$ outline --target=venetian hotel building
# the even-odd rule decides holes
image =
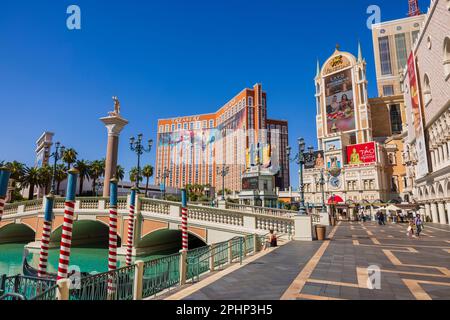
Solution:
[[[229,171],[225,178],[225,188],[237,192],[241,191],[241,176],[246,169],[257,161],[256,150],[263,150],[263,146],[270,145],[271,153],[270,159],[264,164],[261,156],[260,160],[262,164],[272,168],[276,168],[274,172],[276,185],[280,188],[285,188],[289,186],[289,164],[284,151],[288,145],[288,122],[281,120],[272,120],[267,118],[267,94],[263,90],[261,84],[256,84],[252,89],[248,88],[244,89],[215,113],[162,119],[158,120],[158,132],[156,170],[156,184],[162,184],[164,180],[164,172],[167,172],[165,180],[166,187],[181,188],[189,184],[210,185],[218,190],[222,190],[222,176],[216,172],[226,166]]]

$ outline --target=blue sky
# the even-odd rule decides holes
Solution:
[[[37,1],[10,0],[2,2],[0,13],[0,102],[1,118],[0,133],[2,149],[0,160],[17,160],[32,166],[36,140],[44,130],[56,132],[55,138],[68,147],[75,148],[83,159],[100,159],[106,155],[106,130],[98,119],[113,108],[112,95],[120,96],[122,113],[130,122],[122,134],[119,162],[128,169],[136,163],[135,157],[128,149],[128,137],[141,132],[148,138],[156,139],[156,122],[158,118],[213,112],[245,87],[261,82],[268,95],[268,117],[289,120],[290,141],[294,142],[298,136],[304,136],[309,144],[316,144],[314,85],[317,58],[322,62],[333,52],[337,42],[342,50],[357,53],[357,42],[361,41],[364,55],[368,63],[369,93],[371,97],[376,95],[371,32],[366,26],[368,6],[373,4],[381,6],[382,21],[405,17],[408,9],[408,1],[343,0],[339,1],[261,0],[168,1],[116,0],[41,0]],[[72,32],[66,28],[66,8],[72,4],[80,5],[82,15],[82,30]],[[143,162],[154,164],[155,151],[145,156]],[[422,11],[429,2],[422,0]]]

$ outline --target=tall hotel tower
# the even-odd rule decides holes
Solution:
[[[289,187],[289,165],[285,150],[288,145],[288,122],[280,120],[271,120],[267,118],[266,92],[262,90],[262,84],[257,84],[251,89],[244,89],[216,112],[208,114],[178,117],[169,119],[162,119],[158,121],[158,132],[156,170],[156,184],[165,183],[166,187],[181,188],[189,184],[210,185],[218,190],[222,190],[222,175],[217,173],[225,167],[229,170],[225,178],[225,188],[234,191],[242,191],[241,176],[249,166],[259,163],[273,169],[277,187],[283,189]]]

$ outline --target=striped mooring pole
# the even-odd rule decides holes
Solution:
[[[109,272],[117,270],[117,225],[118,221],[117,204],[117,186],[118,180],[114,178],[110,182],[110,203],[109,226],[109,244],[108,267]],[[114,294],[116,290],[116,279],[111,273],[108,277],[108,297]]]
[[[127,251],[126,254],[126,264],[127,266],[131,266],[132,262],[132,252],[134,243],[134,239],[135,217],[135,213],[136,197],[138,189],[134,187],[133,187],[131,191],[130,202],[129,214],[128,225]]]
[[[55,195],[51,194],[46,197],[46,201],[44,217],[43,229],[42,230],[41,247],[39,260],[38,277],[44,277],[47,275],[48,255],[50,240],[51,232],[52,230],[53,212],[54,196]]]
[[[187,197],[187,193],[186,189],[182,189],[181,191],[182,201],[182,230],[182,251],[187,253],[188,249],[188,218]]]
[[[64,220],[62,228],[62,233],[61,238],[57,280],[65,279],[68,278],[68,269],[70,261],[70,257],[72,241],[72,235],[74,214],[75,202],[75,196],[78,174],[80,173],[75,169],[71,169],[68,173],[68,181],[65,204]]]
[[[2,217],[4,212],[4,207],[5,207],[8,184],[10,177],[10,172],[7,168],[3,167],[0,167],[0,222],[2,221]]]

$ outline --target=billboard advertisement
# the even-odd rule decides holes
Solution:
[[[376,150],[376,146],[375,142],[347,146],[346,150],[347,152],[347,164],[352,165],[356,165],[373,163],[377,162]]]
[[[355,107],[353,91],[352,70],[348,69],[329,76],[325,78],[325,95],[326,103],[327,125],[328,133],[337,132],[343,132],[355,130],[356,126],[355,117]]]
[[[415,63],[414,51],[413,53],[412,51],[408,59],[408,66],[409,84],[412,108],[414,120],[414,125],[416,141],[416,148],[418,159],[418,163],[416,166],[416,177],[419,179],[423,177],[429,173],[428,162],[427,156],[422,114],[417,77],[417,73]]]
[[[248,178],[243,178],[242,181],[242,190],[259,190],[258,177],[250,177]]]
[[[314,151],[312,158],[309,153],[304,153],[305,159],[304,169],[323,169],[325,166],[324,156],[324,152],[322,151]]]

